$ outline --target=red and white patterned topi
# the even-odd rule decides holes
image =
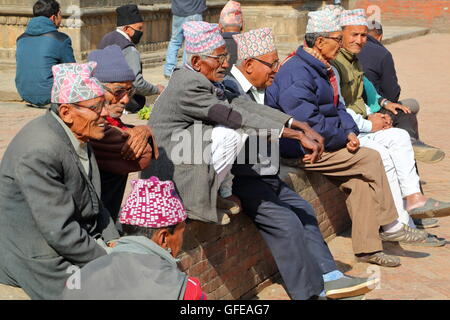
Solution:
[[[161,228],[175,225],[183,221],[187,218],[186,212],[181,200],[177,195],[172,181],[161,181],[156,177],[151,177],[148,179],[142,179],[132,180],[131,184],[133,189],[121,211],[119,222],[123,224],[152,228]]]
[[[261,56],[268,53],[272,52],[276,50],[272,29],[266,27],[266,28],[251,30],[247,32],[240,34],[232,35],[237,44],[238,60],[243,60],[248,58]]]

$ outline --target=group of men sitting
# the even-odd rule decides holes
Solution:
[[[450,215],[450,204],[426,197],[421,191],[413,144],[420,144],[416,116],[405,102],[397,103],[378,89],[384,85],[383,74],[364,70],[359,61],[367,38],[377,46],[384,48],[369,32],[369,26],[363,9],[349,10],[330,5],[310,13],[304,43],[284,61],[280,61],[271,28],[264,28],[242,32],[243,19],[239,3],[230,0],[222,11],[219,25],[195,20],[184,24],[186,64],[172,73],[168,84],[155,103],[148,126],[129,126],[119,119],[134,92],[132,84],[136,76],[124,56],[125,41],[116,35],[110,35],[104,48],[92,52],[85,64],[59,64],[52,68],[54,78],[50,110],[24,127],[8,146],[0,167],[0,283],[21,287],[33,298],[96,298],[203,299],[199,283],[176,269],[176,256],[181,247],[186,218],[225,225],[231,222],[230,215],[243,211],[254,222],[272,253],[289,296],[293,299],[344,298],[361,297],[375,287],[377,279],[351,277],[340,272],[321,234],[312,206],[289,187],[278,175],[280,156],[309,172],[318,172],[337,183],[346,196],[346,203],[351,218],[353,251],[358,261],[389,267],[399,267],[400,259],[383,251],[382,240],[418,246],[444,246],[446,241],[426,232],[427,219]],[[128,173],[142,170],[141,179],[133,181],[133,190],[124,207],[120,208]],[[81,267],[81,286],[73,288],[68,281],[72,266]],[[433,152],[428,161],[439,161],[443,156],[434,148],[425,146]],[[129,10],[132,22],[138,21],[136,9]],[[370,31],[374,35],[379,34],[380,27]],[[230,55],[237,59],[231,65]],[[380,78],[369,80],[369,74]]]

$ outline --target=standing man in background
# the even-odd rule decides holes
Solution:
[[[178,51],[183,44],[184,38],[182,26],[185,22],[192,21],[200,21],[203,19],[202,14],[207,8],[206,4],[206,0],[173,0],[171,10],[173,16],[172,19],[172,32],[166,55],[166,62],[164,66],[164,75],[166,79],[169,79],[173,71],[177,66],[177,59]],[[183,65],[186,61],[186,55],[184,51],[183,56]]]
[[[135,94],[130,100],[125,109],[132,113],[136,113],[145,105],[147,96],[159,94],[164,90],[164,86],[160,84],[154,85],[145,80],[142,73],[142,64],[140,54],[136,47],[139,43],[142,37],[144,28],[144,21],[138,9],[137,5],[131,4],[118,7],[116,10],[117,16],[117,29],[105,35],[97,48],[102,49],[110,45],[117,45],[121,48],[127,62],[135,75],[135,79],[133,83],[135,90]]]

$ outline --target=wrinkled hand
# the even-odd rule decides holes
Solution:
[[[291,127],[299,129],[303,131],[306,136],[315,141],[316,141],[319,146],[319,157],[321,156],[325,149],[325,139],[305,122],[301,122],[294,120],[292,123]]]
[[[386,114],[376,113],[368,116],[368,120],[371,121],[372,125],[372,132],[375,132],[392,127],[392,120],[390,116]]]
[[[125,160],[134,160],[139,159],[142,155],[148,143],[148,140],[152,134],[150,128],[145,125],[128,128],[125,132],[129,134],[129,137],[127,141],[124,145],[121,152],[122,158]]]
[[[349,152],[355,152],[359,149],[360,145],[359,139],[357,137],[354,133],[350,133],[348,136],[348,142],[346,146],[346,147]]]
[[[406,106],[400,105],[402,104],[395,103],[391,103],[384,106],[384,109],[391,111],[391,112],[396,115],[399,113],[395,110],[401,110],[406,113],[411,113],[411,110]]]
[[[306,153],[302,160],[305,163],[314,163],[321,158],[320,149],[319,144],[315,141],[302,133],[299,133],[299,140],[301,144],[308,153]]]

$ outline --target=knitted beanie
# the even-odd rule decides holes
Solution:
[[[93,76],[103,83],[126,82],[135,80],[135,75],[129,66],[119,46],[115,45],[111,45],[100,50],[96,50],[92,52],[88,55],[88,61],[93,61],[97,62],[97,66],[94,71]]]

